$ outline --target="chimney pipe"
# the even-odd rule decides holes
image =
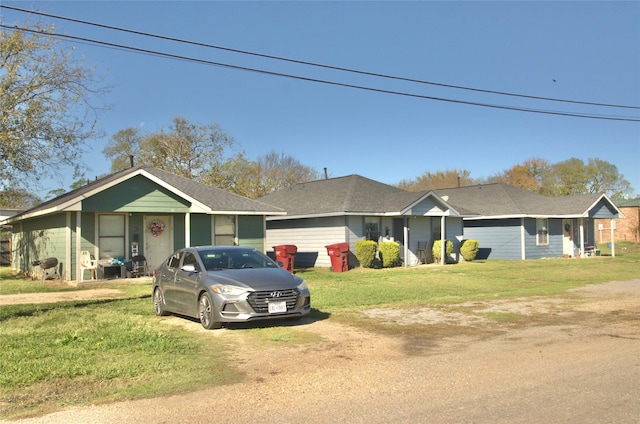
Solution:
[[[328,179],[328,176],[327,169],[328,168],[324,167],[324,171],[325,179]]]
[[[133,155],[129,155],[130,161],[130,166],[133,167],[134,167],[134,157]]]

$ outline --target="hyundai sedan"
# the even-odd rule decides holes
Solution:
[[[181,249],[172,254],[153,273],[153,302],[155,313],[159,316],[174,313],[199,319],[203,327],[207,329],[219,328],[225,323],[267,319],[299,317],[310,313],[310,293],[306,283],[303,279],[285,270],[263,253],[251,248],[236,246],[205,246]]]

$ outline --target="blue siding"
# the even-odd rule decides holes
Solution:
[[[501,220],[464,221],[464,238],[478,240],[480,250],[478,258],[499,259],[508,259],[517,260],[521,259],[520,226],[520,219],[505,219]],[[534,234],[535,232],[535,221],[534,223]]]
[[[599,218],[603,219],[618,218],[619,214],[615,211],[609,202],[605,202],[605,199],[603,198],[591,209],[589,211],[589,218]]]
[[[563,257],[563,238],[562,219],[548,219],[549,235],[549,241],[548,245],[536,245],[536,219],[532,218],[525,218],[525,245],[526,259],[537,259],[553,257]]]

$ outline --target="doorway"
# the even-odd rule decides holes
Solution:
[[[157,268],[162,262],[166,258],[173,253],[174,249],[173,244],[173,216],[154,216],[150,215],[144,217],[144,255],[151,269]]]

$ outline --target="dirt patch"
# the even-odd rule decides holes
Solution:
[[[122,290],[107,288],[100,288],[98,289],[93,289],[77,291],[53,292],[43,293],[13,294],[0,296],[0,305],[21,304],[28,304],[51,303],[69,301],[87,300],[108,299],[115,299],[123,296]]]

